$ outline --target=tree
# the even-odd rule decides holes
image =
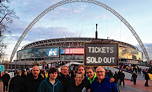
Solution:
[[[4,37],[4,32],[8,31],[8,27],[9,29],[8,25],[13,22],[13,18],[17,18],[17,16],[15,14],[14,10],[10,9],[7,4],[9,3],[9,0],[0,0],[0,60],[5,53],[4,50],[6,47],[7,46],[4,42],[4,38],[5,36]]]

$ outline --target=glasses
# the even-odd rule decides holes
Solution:
[[[106,71],[95,71],[98,73],[104,73]]]

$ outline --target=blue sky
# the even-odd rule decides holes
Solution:
[[[42,19],[35,24],[21,44],[20,48],[25,45],[32,42],[40,40],[48,39],[52,38],[73,37],[94,37],[95,27],[96,24],[98,24],[98,32],[99,38],[104,38],[104,39],[108,38],[125,42],[135,45],[139,44],[138,43],[129,30],[121,21],[108,11],[103,8],[93,4],[89,3],[84,3],[80,2],[78,3],[74,3],[63,5],[54,9],[54,10],[45,15]],[[138,34],[143,42],[144,43],[152,43],[151,32],[152,34],[152,29],[151,25],[152,21],[152,10],[151,12],[152,6],[152,0],[96,0],[102,2],[109,6],[115,10],[120,14],[131,24]],[[6,33],[7,35],[5,42],[10,45],[8,45],[8,49],[6,49],[6,52],[9,57],[11,53],[16,42],[21,34],[33,19],[45,9],[62,0],[10,0],[9,7],[13,9],[16,13],[16,14],[19,18],[20,19],[15,19],[13,24],[9,25],[10,26],[9,31],[10,29],[11,33]]]

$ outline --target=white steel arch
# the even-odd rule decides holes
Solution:
[[[107,5],[101,2],[94,0],[64,0],[62,1],[61,1],[57,3],[52,5],[46,9],[35,18],[27,27],[24,31],[15,45],[14,49],[13,49],[10,59],[10,63],[13,59],[15,54],[16,53],[19,46],[27,34],[33,26],[34,25],[46,14],[52,10],[60,6],[71,3],[78,2],[82,2],[91,3],[99,6],[107,10],[117,17],[120,21],[121,19],[121,23],[122,21],[125,25],[131,32],[136,39],[139,44],[141,48],[144,53],[144,54],[148,62],[149,60],[149,56],[146,49],[143,44],[140,38],[137,34],[133,28],[128,22],[127,20],[122,17],[119,13]]]

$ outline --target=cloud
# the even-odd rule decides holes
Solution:
[[[80,5],[75,8],[74,7],[73,13],[79,14],[77,13],[82,13],[87,9],[87,5],[81,4]]]
[[[31,0],[33,1],[29,0],[24,0],[26,1],[22,0],[12,0],[9,5],[11,8],[15,10],[16,14],[20,17],[24,17],[23,20],[26,19],[24,20],[29,20],[34,17],[41,13],[43,10],[54,4],[54,3],[60,1],[58,0]]]
[[[70,14],[68,13],[73,14],[79,14],[84,12],[84,11],[89,7],[85,4],[78,3],[80,4],[74,3],[74,6],[73,4],[69,4],[65,6],[59,7],[58,8],[57,10],[56,8],[56,13],[59,14]]]
[[[46,28],[42,27],[36,27],[38,28],[34,28],[31,30],[30,31],[22,42],[21,45],[20,45],[18,50],[22,48],[24,46],[35,41],[50,39],[54,38],[58,38],[71,37],[75,36],[76,33],[72,32],[70,32],[67,28],[61,27],[50,27]],[[19,29],[23,29],[19,27],[14,26],[16,27],[13,28],[13,34],[9,35],[7,35],[7,39],[5,39],[7,42],[8,46],[6,50],[5,51],[7,55],[7,58],[9,58],[16,43],[20,35],[21,35],[20,32],[16,31]]]
[[[36,41],[46,39],[57,38],[70,37],[75,35],[75,33],[74,32],[70,32],[67,28],[61,27],[50,27],[46,28],[42,27],[36,27],[38,28],[33,28],[26,38],[26,40],[31,41]]]
[[[58,38],[75,36],[76,33],[74,32],[69,31],[68,28],[64,27],[44,27],[38,26],[40,27],[34,27],[29,31],[25,37],[24,41],[25,40],[30,41],[34,41],[43,39]],[[24,21],[19,21],[17,22],[17,21],[12,24],[12,26],[11,24],[9,30],[11,31],[10,33],[6,33],[6,41],[8,41],[8,44],[10,40],[15,40],[17,41],[20,36],[21,36],[23,32],[26,27],[24,23],[23,24],[19,22],[23,22]]]
[[[110,15],[102,14],[103,15],[96,16],[95,19],[99,19],[106,20],[112,19]]]
[[[9,25],[8,31],[5,33],[6,39],[10,39],[17,40],[22,33],[23,33],[25,26],[25,21],[23,24],[23,21],[18,20],[14,20],[14,22],[13,23]]]

